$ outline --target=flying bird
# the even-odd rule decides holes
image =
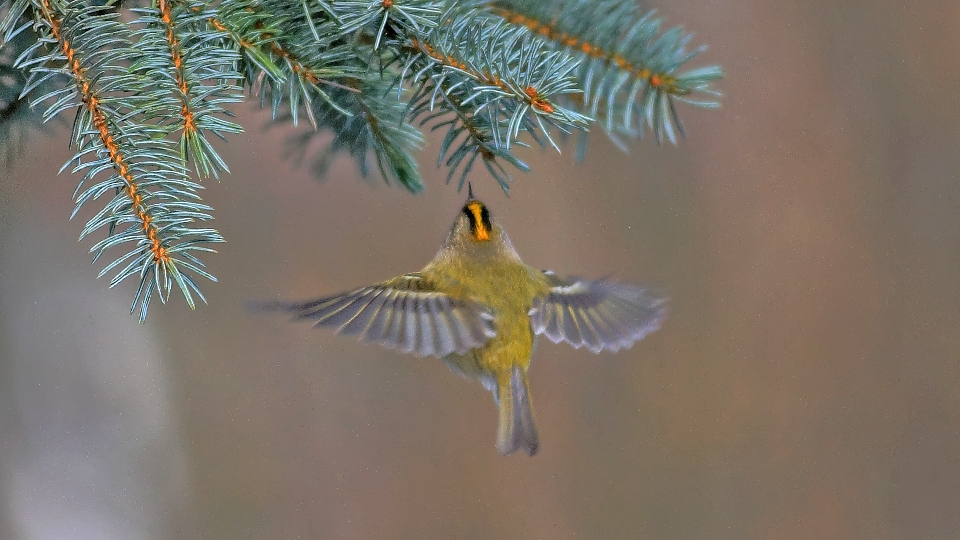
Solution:
[[[311,320],[315,327],[334,327],[339,334],[360,336],[360,340],[422,357],[433,356],[443,359],[455,373],[479,380],[492,394],[500,409],[496,447],[503,456],[522,450],[532,457],[540,446],[534,419],[527,376],[536,337],[542,334],[555,343],[564,341],[576,348],[584,347],[595,353],[625,349],[662,325],[666,310],[665,300],[641,287],[601,280],[561,279],[553,273],[524,265],[501,226],[494,220],[486,205],[474,197],[470,188],[468,199],[458,214],[448,236],[438,253],[422,270],[343,293],[303,302],[266,301],[254,304],[256,310],[289,312],[298,320]]]

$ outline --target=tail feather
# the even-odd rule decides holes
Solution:
[[[520,449],[524,450],[529,456],[533,456],[537,451],[539,446],[539,439],[533,418],[526,373],[521,367],[514,367],[508,377],[501,375],[497,377],[499,405],[500,409],[497,445],[499,452],[504,455],[508,455]]]

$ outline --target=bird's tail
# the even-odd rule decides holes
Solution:
[[[497,448],[501,454],[508,455],[520,449],[524,450],[531,457],[538,451],[539,439],[534,423],[532,412],[526,371],[519,367],[514,367],[510,373],[498,374],[497,379],[499,406],[499,423],[497,441]]]

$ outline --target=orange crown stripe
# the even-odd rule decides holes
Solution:
[[[473,232],[475,240],[482,241],[490,240],[490,232],[487,228],[482,218],[482,212],[483,206],[479,203],[475,202],[469,204],[467,207],[473,216],[473,224],[476,226]]]

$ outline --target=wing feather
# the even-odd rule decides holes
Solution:
[[[356,300],[355,304],[362,305],[352,318],[341,327],[340,332],[345,335],[353,335],[360,334],[366,331],[373,319],[383,301],[382,297],[386,290],[380,289],[371,292]]]
[[[389,310],[383,308],[394,299],[397,292],[389,289],[383,289],[382,293],[378,295],[377,299],[369,304],[365,311],[369,313],[369,322],[364,329],[360,339],[364,342],[369,343],[380,343],[384,335],[389,329],[391,314]]]
[[[446,356],[459,349],[455,336],[455,330],[451,327],[451,323],[448,319],[444,307],[444,298],[432,298],[430,304],[431,310],[437,330],[438,355]]]
[[[565,341],[577,348],[585,346],[594,353],[604,350],[615,351],[629,347],[649,333],[659,328],[665,316],[666,311],[665,300],[642,287],[602,281],[591,281],[578,279],[562,280],[547,271],[552,287],[548,294],[535,300],[530,312],[531,327],[536,334],[542,334],[555,343]]]
[[[580,328],[583,339],[583,344],[590,350],[596,353],[602,350],[603,341],[595,329],[587,310],[580,310],[577,312],[578,320],[578,325]]]
[[[320,316],[314,324],[316,326],[341,326],[347,323],[361,310],[365,307],[366,302],[364,302],[366,290],[361,290],[350,294],[341,301],[332,303],[332,307],[326,308],[317,312]]]
[[[576,308],[572,305],[568,305],[558,304],[557,309],[558,313],[562,318],[563,323],[561,326],[566,341],[575,348],[580,348],[583,343],[582,335],[576,320],[575,311]],[[575,301],[575,298],[570,299]]]
[[[428,305],[429,297],[419,298],[416,304],[417,319],[419,331],[417,335],[416,345],[413,352],[417,356],[426,356],[435,350],[434,337],[434,328],[431,322]]]
[[[314,327],[335,327],[338,333],[360,336],[361,341],[377,343],[385,347],[422,356],[444,357],[452,353],[463,354],[471,349],[481,346],[495,334],[491,312],[484,306],[473,301],[450,297],[440,291],[426,278],[418,273],[412,273],[374,285],[360,288],[341,294],[304,302],[264,302],[251,304],[257,310],[290,312],[298,320],[313,320]]]
[[[545,334],[549,339],[555,343],[560,342],[563,338],[563,333],[561,328],[562,316],[560,313],[561,306],[556,304],[544,304],[542,316],[545,318]]]
[[[416,347],[416,340],[419,326],[416,311],[416,296],[405,295],[403,303],[403,326],[399,343],[399,350],[404,353],[411,353]]]
[[[453,322],[458,341],[461,345],[464,352],[456,351],[461,354],[472,348],[472,344],[476,341],[471,327],[471,323],[466,317],[462,310],[456,309],[451,309],[448,314]]]
[[[388,311],[391,313],[391,323],[389,332],[380,343],[387,348],[393,347],[399,349],[399,345],[402,335],[405,335],[405,296],[399,294]]]

